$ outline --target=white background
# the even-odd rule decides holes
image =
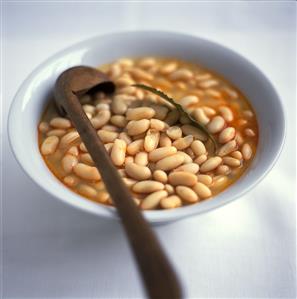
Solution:
[[[216,211],[168,225],[154,228],[183,281],[188,298],[250,298],[254,297],[275,298],[295,298],[295,219],[295,190],[296,90],[296,55],[295,22],[296,6],[294,2],[147,2],[73,3],[17,2],[10,1],[3,4],[2,20],[4,37],[3,42],[3,130],[2,139],[3,155],[1,163],[3,170],[2,210],[3,222],[3,298],[13,297],[40,298],[143,298],[143,293],[133,260],[119,224],[102,220],[62,204],[35,185],[22,171],[13,157],[7,140],[6,123],[9,105],[20,84],[35,67],[49,56],[69,45],[95,35],[121,30],[160,29],[189,33],[216,41],[237,51],[254,63],[268,76],[281,96],[286,112],[288,129],[285,148],[277,164],[269,175],[251,192],[243,198]]]

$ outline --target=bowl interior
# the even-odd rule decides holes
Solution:
[[[55,55],[38,67],[25,81],[17,93],[11,108],[9,120],[9,135],[12,147],[17,159],[22,167],[36,183],[56,197],[72,205],[101,216],[112,217],[116,216],[114,208],[107,207],[87,200],[65,188],[51,173],[46,166],[39,152],[37,137],[37,126],[43,111],[49,99],[53,99],[52,90],[56,79],[61,72],[69,67],[81,64],[85,65],[96,66],[107,63],[124,56],[141,56],[150,55],[174,57],[202,64],[222,75],[240,89],[247,97],[256,111],[259,127],[259,143],[257,153],[249,170],[233,185],[213,199],[194,205],[168,211],[155,211],[145,212],[145,217],[152,222],[164,222],[207,211],[223,205],[240,196],[254,186],[271,168],[280,152],[283,143],[285,127],[284,115],[281,103],[273,87],[263,74],[252,64],[243,57],[228,49],[212,42],[199,38],[181,34],[162,32],[126,32],[97,37],[75,45]]]

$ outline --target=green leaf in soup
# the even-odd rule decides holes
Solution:
[[[151,92],[159,96],[163,99],[172,104],[180,113],[182,115],[188,118],[192,126],[193,126],[199,129],[206,134],[208,138],[212,143],[214,147],[214,153],[216,153],[217,149],[217,143],[213,135],[209,132],[205,126],[194,119],[189,113],[184,110],[184,108],[173,99],[160,90],[157,89],[143,84],[133,84],[132,86],[140,88]]]

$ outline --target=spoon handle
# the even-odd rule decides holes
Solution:
[[[71,92],[65,95],[64,104],[63,106],[80,135],[80,136],[100,173],[107,189],[116,207],[128,237],[130,245],[133,251],[149,297],[152,298],[169,299],[182,298],[182,293],[179,281],[160,244],[152,230],[133,201],[131,194],[123,182],[111,160],[102,142],[99,138],[96,131],[83,110],[78,98],[75,94]]]

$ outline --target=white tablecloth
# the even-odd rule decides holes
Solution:
[[[8,2],[3,3],[3,89],[3,127],[2,142],[3,154],[1,164],[3,171],[2,207],[3,225],[3,298],[13,297],[40,298],[140,298],[144,296],[131,254],[121,228],[119,224],[102,220],[62,204],[35,185],[22,171],[12,155],[9,147],[6,130],[8,109],[16,90],[31,70],[49,56],[73,43],[95,35],[121,30],[154,29],[171,30],[188,33],[214,40],[239,52],[258,66],[270,79],[275,86],[285,105],[288,127],[286,145],[278,162],[271,173],[251,192],[239,200],[213,212],[164,226],[154,228],[183,281],[188,298],[250,298],[254,297],[271,298],[292,298],[296,296],[295,281],[295,202],[296,78],[295,27],[294,23],[296,8],[295,2],[161,2],[131,3],[117,2],[78,3],[72,2]]]

